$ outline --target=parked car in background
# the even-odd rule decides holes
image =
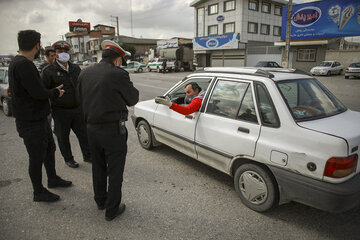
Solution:
[[[340,76],[343,72],[343,70],[344,68],[342,64],[336,61],[322,61],[319,66],[313,67],[310,71],[311,74],[314,75],[327,75],[327,76],[339,74]]]
[[[83,65],[86,66],[91,65],[97,63],[90,60],[87,60],[83,62]]]
[[[345,79],[349,79],[349,77],[360,77],[360,62],[354,62],[356,63],[352,63],[349,65],[350,66],[346,68],[345,73]]]
[[[265,70],[258,68],[205,68],[203,71],[191,74],[169,89],[163,96],[170,98],[173,103],[184,104],[185,94],[184,90],[187,83],[196,82],[206,92],[199,111],[185,116],[174,111],[167,106],[158,104],[153,99],[140,102],[135,105],[132,119],[136,129],[140,145],[146,149],[151,149],[162,143],[233,177],[235,189],[244,205],[253,210],[261,212],[266,211],[279,204],[295,201],[330,212],[344,212],[360,205],[360,163],[358,159],[360,142],[360,113],[349,110],[314,77],[283,68]]]
[[[122,68],[129,72],[134,72],[139,73],[143,72],[146,67],[146,65],[142,63],[135,61],[131,61],[127,63],[127,66],[121,66],[121,68]]]
[[[3,111],[6,116],[10,116],[12,115],[11,100],[10,90],[9,86],[8,77],[8,67],[0,67],[0,103],[3,109]]]
[[[260,61],[254,66],[257,67],[263,67],[278,68],[282,68],[279,64],[273,61]]]
[[[76,60],[72,63],[78,65],[82,65],[83,63],[83,61],[80,61]]]
[[[166,58],[155,58],[148,62],[148,64],[147,67],[150,73],[153,70],[158,72],[162,72],[166,71],[170,72],[175,70],[175,66],[174,62],[169,60]],[[163,64],[165,60],[166,61],[166,67],[165,70]]]

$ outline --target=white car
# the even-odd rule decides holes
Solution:
[[[349,79],[349,77],[353,77],[357,78],[360,77],[360,62],[354,62],[356,63],[352,63],[349,65],[350,66],[346,68],[345,73],[345,79]]]
[[[170,72],[175,71],[175,65],[173,61],[170,61],[166,58],[155,58],[151,60],[150,60],[147,66],[149,72],[151,72],[153,70],[158,72],[162,72],[166,71]],[[166,67],[164,70],[164,60],[166,63]]]
[[[263,212],[279,204],[295,201],[320,209],[332,212],[343,212],[360,205],[360,164],[358,160],[360,140],[360,113],[348,109],[317,80],[311,76],[299,73],[295,70],[279,69],[234,68],[205,68],[203,72],[194,73],[179,82],[163,95],[182,105],[185,96],[184,89],[189,82],[197,82],[206,93],[199,112],[184,116],[172,110],[167,106],[158,104],[152,99],[135,104],[132,119],[137,131],[139,142],[143,148],[150,149],[161,143],[165,144],[191,157],[233,177],[236,191],[244,204],[255,211]]]
[[[311,74],[314,75],[327,75],[327,76],[339,74],[340,75],[343,73],[344,69],[343,65],[341,65],[341,63],[334,61],[322,61],[319,66],[313,67],[310,71]]]

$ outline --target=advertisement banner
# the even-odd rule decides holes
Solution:
[[[178,40],[176,37],[175,39],[161,40],[157,41],[157,48],[177,48],[178,46]]]
[[[90,30],[90,24],[89,22],[69,21],[69,28],[70,32],[89,32]]]
[[[236,34],[227,34],[212,36],[202,37],[198,37],[193,39],[193,50],[208,50],[229,49],[237,49],[238,47],[239,34],[235,33]]]
[[[320,1],[303,4],[293,5],[291,21],[291,40],[316,39],[351,36],[360,36],[360,0],[326,0],[324,1]],[[283,10],[282,23],[281,40],[285,40],[286,38],[287,12],[289,7],[284,7]]]

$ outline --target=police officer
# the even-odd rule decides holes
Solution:
[[[49,89],[60,84],[64,84],[65,93],[62,98],[51,100],[52,115],[55,123],[55,132],[61,153],[67,165],[72,168],[76,168],[80,165],[74,160],[69,139],[70,130],[72,129],[79,141],[84,161],[87,162],[91,162],[90,156],[90,152],[87,139],[86,128],[81,109],[76,102],[76,87],[78,83],[78,77],[81,71],[80,67],[70,62],[70,57],[69,53],[70,45],[67,41],[57,41],[52,45],[56,52],[56,59],[43,71],[42,76],[45,86]]]
[[[82,105],[87,126],[89,143],[93,162],[92,168],[93,178],[94,197],[99,209],[106,209],[105,216],[106,220],[111,221],[125,210],[125,204],[121,203],[123,174],[125,164],[127,149],[127,130],[125,126],[125,122],[128,118],[128,113],[127,106],[134,106],[138,101],[139,97],[139,93],[130,80],[128,72],[119,67],[122,63],[126,64],[124,57],[131,54],[126,52],[115,42],[108,40],[104,40],[101,45],[103,50],[102,59],[99,63],[84,69],[79,76],[78,95]],[[107,175],[109,180],[107,185]]]

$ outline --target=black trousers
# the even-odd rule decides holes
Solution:
[[[104,205],[106,209],[105,216],[113,216],[117,211],[121,202],[122,194],[122,190],[123,175],[127,151],[127,130],[124,124],[122,127],[117,121],[112,123],[87,125],[89,145],[90,145],[92,160],[93,185],[94,191],[94,199],[98,205]]]
[[[56,177],[55,162],[55,152],[56,148],[53,137],[52,132],[49,126],[46,116],[43,120],[33,122],[16,120],[16,125],[19,135],[23,140],[27,150],[29,157],[29,173],[33,187],[35,193],[39,193],[43,191],[42,178],[42,165],[44,164],[48,178],[49,179]]]
[[[90,152],[87,138],[86,125],[80,109],[76,108],[74,109],[53,109],[52,116],[54,120],[55,128],[55,132],[58,142],[59,147],[62,155],[65,161],[70,161],[74,159],[71,149],[70,140],[69,141],[70,130],[73,130],[78,139],[82,153],[84,159],[90,159]]]

